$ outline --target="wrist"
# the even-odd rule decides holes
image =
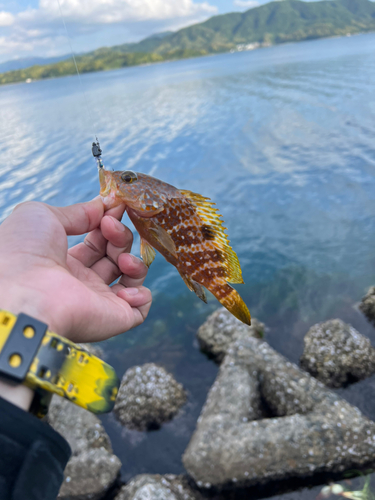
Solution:
[[[47,324],[49,330],[59,334],[63,335],[62,329],[57,323],[48,307],[46,298],[42,297],[34,290],[29,290],[24,287],[18,289],[13,286],[8,287],[0,282],[0,309],[7,311],[17,316],[21,313],[24,313],[46,324]]]
[[[24,385],[12,385],[11,382],[8,382],[3,379],[0,379],[0,397],[26,411],[28,411],[31,405],[34,395],[34,391],[28,387]]]
[[[2,293],[0,293],[0,309],[7,311],[17,316],[18,314],[22,312],[31,316],[47,324],[50,329],[48,316],[42,309],[38,307],[32,297],[30,296],[28,301],[23,300],[22,294],[16,294],[12,291],[1,285]],[[0,397],[20,408],[26,411],[29,411],[34,395],[34,390],[22,384],[16,384],[4,378],[0,378]],[[7,290],[11,293],[6,294]]]
[[[28,411],[34,396],[34,391],[22,384],[15,384],[5,379],[0,379],[0,397],[26,411]],[[10,296],[3,300],[0,293],[0,308],[17,316],[21,312],[25,312],[20,310],[14,300],[12,301]]]

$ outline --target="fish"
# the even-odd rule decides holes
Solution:
[[[99,167],[100,195],[106,210],[125,203],[127,214],[141,237],[140,252],[144,263],[149,267],[155,258],[156,250],[162,254],[168,262],[175,266],[188,288],[196,294],[202,301],[207,302],[205,288],[209,290],[228,311],[245,324],[251,325],[251,315],[245,303],[236,290],[228,283],[237,284],[244,283],[238,257],[231,247],[223,225],[222,218],[212,201],[208,198],[187,190],[180,190],[169,184],[146,174],[129,171],[111,171]]]

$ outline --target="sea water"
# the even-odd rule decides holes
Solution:
[[[90,146],[95,133],[100,138],[105,166],[118,170],[131,169],[153,175],[182,189],[188,189],[212,198],[223,215],[230,239],[242,265],[245,284],[237,287],[253,315],[267,324],[266,341],[289,359],[297,364],[303,349],[303,337],[314,323],[337,317],[349,322],[375,344],[375,330],[356,308],[367,288],[375,282],[375,33],[282,45],[258,50],[82,75],[84,94],[76,76],[0,87],[0,219],[5,218],[19,201],[39,200],[58,206],[89,200],[98,194],[99,182]],[[102,344],[108,359],[121,375],[132,365],[155,361],[171,372],[188,390],[188,402],[178,417],[158,430],[144,434],[123,429],[111,415],[102,418],[123,465],[124,480],[138,473],[182,473],[181,455],[186,447],[209,389],[217,374],[217,366],[200,353],[195,338],[197,328],[219,305],[212,296],[206,306],[186,288],[177,271],[159,256],[152,265],[145,284],[153,291],[154,303],[145,325]],[[368,416],[375,419],[375,383],[374,376],[339,392]],[[139,239],[135,234],[134,253],[139,255]],[[314,499],[317,492],[304,495]],[[81,240],[75,236],[70,244]]]

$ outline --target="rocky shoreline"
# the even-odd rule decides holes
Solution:
[[[185,476],[141,474],[122,485],[120,475],[121,462],[113,452],[109,437],[97,417],[65,400],[53,398],[48,417],[49,423],[68,440],[73,452],[65,472],[65,480],[57,499],[64,500],[202,500],[206,498],[221,500],[247,498],[255,486],[266,497],[269,485],[282,484],[285,490],[293,490],[307,480],[318,483],[328,476],[332,479],[348,469],[362,469],[375,466],[375,424],[331,389],[342,387],[375,373],[375,350],[367,339],[352,327],[336,319],[314,325],[305,336],[305,347],[301,360],[301,369],[272,349],[263,338],[266,325],[254,319],[251,328],[239,322],[223,308],[213,313],[199,329],[197,337],[201,350],[220,364],[218,376],[210,390],[189,444],[183,456]],[[175,416],[186,402],[186,391],[164,368],[150,363],[128,370],[123,379],[115,413],[123,425],[140,432],[158,427]],[[375,322],[375,287],[371,287],[360,307],[370,321]]]

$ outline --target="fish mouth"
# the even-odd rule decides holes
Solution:
[[[104,198],[110,195],[111,191],[116,189],[116,186],[112,179],[111,172],[107,172],[104,168],[100,168],[99,171],[100,191],[100,195]]]

